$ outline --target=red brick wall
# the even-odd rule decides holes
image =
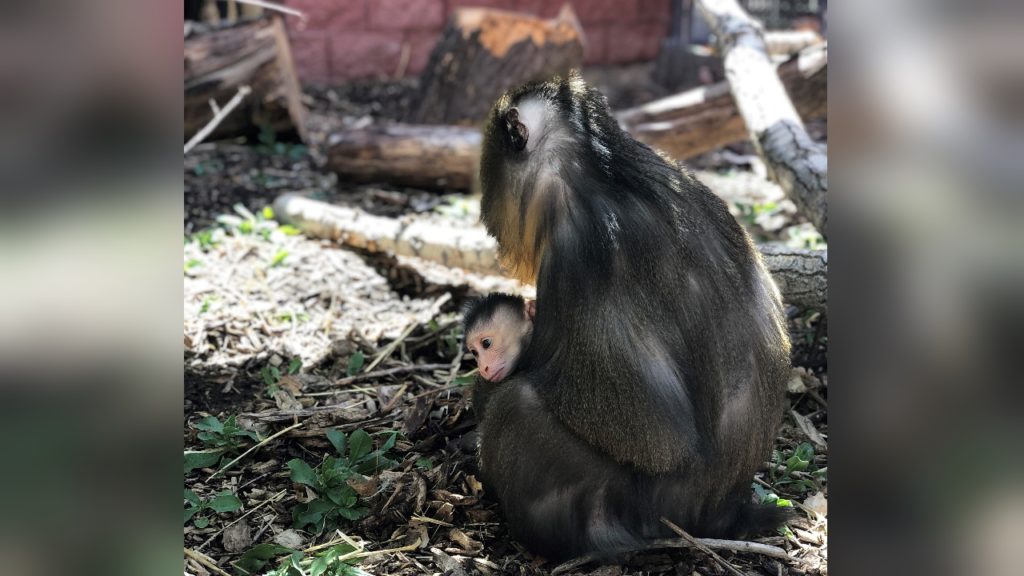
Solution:
[[[302,81],[314,83],[337,82],[351,79],[392,76],[398,71],[403,51],[408,47],[407,74],[417,74],[425,67],[431,50],[452,11],[461,6],[484,6],[520,11],[547,17],[553,17],[564,3],[571,3],[583,27],[587,42],[586,64],[618,64],[650,60],[656,57],[663,39],[669,28],[670,0],[316,0],[286,0],[288,5],[303,11],[308,16],[305,23],[294,17],[287,18],[294,59]]]

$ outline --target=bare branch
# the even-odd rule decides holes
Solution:
[[[240,87],[234,97],[222,108],[215,114],[213,118],[190,139],[184,146],[184,154],[186,154],[213,132],[213,131],[242,101],[247,95],[251,93],[251,88],[247,85]]]

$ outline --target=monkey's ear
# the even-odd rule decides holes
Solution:
[[[535,321],[536,309],[536,300],[531,299],[526,301],[526,313],[528,317],[531,322]]]
[[[520,151],[524,149],[529,139],[529,132],[527,126],[520,121],[519,112],[518,108],[512,106],[505,114],[505,127],[513,150]]]

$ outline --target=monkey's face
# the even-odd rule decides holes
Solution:
[[[488,230],[498,241],[502,263],[511,275],[525,282],[534,283],[552,225],[568,208],[571,174],[580,170],[579,142],[582,131],[574,128],[572,107],[588,91],[581,78],[574,74],[567,78],[526,85],[502,95],[492,110],[485,128],[481,154],[480,182],[482,191],[482,218]]]
[[[466,336],[466,347],[477,360],[480,375],[486,380],[493,382],[499,382],[515,370],[517,361],[532,333],[532,324],[527,317],[514,314],[508,310],[501,310],[489,319],[470,330]]]

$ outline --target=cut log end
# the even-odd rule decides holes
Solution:
[[[431,54],[429,62],[422,76],[416,105],[412,107],[406,117],[408,122],[424,124],[460,124],[476,123],[483,119],[493,103],[505,90],[532,80],[543,79],[581,67],[583,59],[583,34],[571,8],[549,21],[525,14],[484,8],[464,8],[456,11]]]

